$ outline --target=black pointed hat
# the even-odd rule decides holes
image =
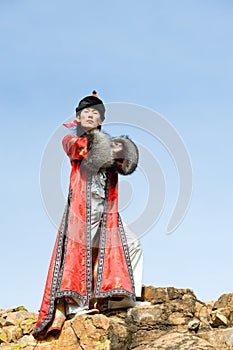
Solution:
[[[78,114],[82,109],[91,107],[98,110],[100,114],[102,121],[105,119],[105,107],[102,100],[100,99],[99,98],[96,91],[94,90],[92,93],[92,95],[84,97],[79,103],[79,104],[76,108],[76,114]]]

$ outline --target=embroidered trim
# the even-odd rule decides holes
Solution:
[[[135,300],[133,301],[136,301],[135,288],[133,271],[131,262],[130,257],[128,244],[125,233],[123,225],[121,219],[119,212],[118,214],[118,224],[120,235],[121,240],[124,253],[126,262],[127,263],[128,271],[130,278],[134,296]]]
[[[100,234],[99,246],[98,263],[97,273],[96,280],[96,285],[94,293],[95,298],[96,297],[100,297],[100,289],[102,284],[103,272],[104,259],[105,255],[106,235],[107,214],[110,183],[110,175],[109,171],[107,171],[106,188],[106,193],[103,212],[102,219]]]
[[[92,173],[89,171],[87,171],[86,188],[86,284],[87,296],[88,300],[90,300],[92,296],[92,260],[91,239],[91,191],[92,177]]]
[[[62,263],[61,267],[59,271],[57,283],[57,287],[56,289],[57,291],[60,290],[61,283],[63,275],[64,270],[64,266],[67,249],[68,239],[67,230],[67,226],[66,229],[64,233],[63,240],[63,253],[61,257],[61,261]]]
[[[112,297],[116,295],[123,295],[129,297],[132,301],[136,301],[136,299],[135,294],[130,292],[125,289],[121,288],[122,289],[118,288],[120,289],[112,289],[106,292],[99,292],[97,296],[96,294],[95,297],[102,298]]]
[[[105,292],[100,292],[101,286],[102,286],[103,272],[104,260],[105,256],[106,234],[107,217],[108,203],[110,184],[110,175],[109,170],[107,174],[106,189],[106,196],[104,206],[103,218],[102,223],[99,245],[98,268],[97,271],[96,286],[94,296],[98,298],[104,298],[113,296],[118,294],[122,294],[127,296],[134,301],[136,301],[133,272],[131,264],[128,246],[126,237],[122,223],[118,213],[118,227],[121,241],[128,270],[133,291],[132,293],[123,288],[115,288]]]
[[[52,321],[54,313],[54,307],[56,296],[57,285],[59,276],[59,272],[61,261],[63,249],[61,248],[63,247],[64,235],[67,230],[67,226],[69,214],[69,201],[71,196],[72,198],[72,189],[69,194],[69,196],[67,204],[62,218],[61,225],[59,233],[57,246],[56,250],[56,254],[52,279],[50,293],[50,300],[49,304],[48,313],[44,321],[42,321],[40,325],[36,328],[34,329],[33,333],[34,335],[38,334],[43,330],[45,329],[48,324]],[[46,330],[44,333],[46,334]]]
[[[81,301],[84,302],[86,302],[86,296],[83,296],[76,292],[71,290],[63,290],[65,291],[57,292],[56,294],[56,298],[67,297],[75,297]]]

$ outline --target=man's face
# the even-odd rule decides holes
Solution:
[[[91,108],[86,108],[82,110],[81,110],[80,114],[76,116],[77,121],[81,123],[81,126],[87,131],[91,131],[89,130],[95,129],[102,124],[102,120],[101,120],[99,111],[97,109]]]

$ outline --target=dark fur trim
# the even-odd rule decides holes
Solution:
[[[87,134],[88,142],[88,157],[85,161],[85,165],[89,169],[93,171],[97,172],[102,168],[106,168],[111,167],[114,161],[111,150],[110,139],[108,135],[104,133],[97,130],[95,130]]]
[[[136,168],[138,164],[139,154],[138,149],[134,142],[127,137],[129,136],[121,136],[119,137],[115,137],[111,139],[113,141],[122,143],[123,147],[123,151],[122,152],[119,156],[119,158],[115,159],[114,165],[120,174],[126,175],[130,174],[135,171]]]

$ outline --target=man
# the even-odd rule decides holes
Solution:
[[[75,315],[86,313],[93,313],[109,309],[135,306],[136,296],[140,296],[141,290],[142,266],[142,252],[139,243],[122,222],[118,210],[118,173],[125,175],[131,174],[137,168],[138,158],[138,151],[136,145],[126,137],[119,137],[111,138],[100,130],[105,117],[105,106],[94,91],[93,94],[82,99],[76,109],[76,122],[64,124],[67,128],[76,124],[76,135],[71,134],[64,137],[62,142],[64,150],[70,159],[72,169],[71,170],[68,200],[58,233],[52,256],[43,298],[37,323],[33,333],[35,339],[44,339],[48,334],[60,331],[65,320]]]

